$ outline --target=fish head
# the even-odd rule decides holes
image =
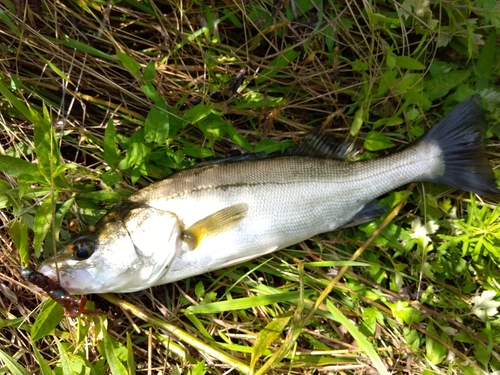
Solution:
[[[146,205],[134,206],[130,207],[126,204],[119,204],[94,226],[89,228],[85,233],[65,246],[54,256],[41,263],[38,271],[56,281],[70,293],[78,294],[118,292],[131,292],[145,289],[154,285],[165,272],[181,247],[181,231],[178,219],[173,213],[156,209]]]

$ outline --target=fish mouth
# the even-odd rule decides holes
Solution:
[[[43,264],[39,267],[38,271],[51,279],[72,294],[84,294],[93,293],[95,288],[95,281],[89,271],[85,269],[76,269],[66,270],[59,267],[58,274],[53,267]]]

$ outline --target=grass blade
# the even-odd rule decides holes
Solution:
[[[14,375],[30,375],[30,372],[29,372],[20,365],[15,358],[7,354],[7,353],[0,349],[0,362],[2,362],[7,370],[9,371],[9,374]]]
[[[204,304],[203,305],[191,306],[186,309],[186,312],[192,314],[206,314],[238,310],[261,306],[282,302],[287,302],[296,303],[300,296],[300,292],[286,292],[277,294],[243,298],[233,300],[216,302]],[[306,291],[306,295],[310,294],[312,291]]]
[[[286,327],[292,316],[290,313],[286,315],[282,316],[275,319],[268,324],[266,326],[258,335],[253,347],[251,360],[250,365],[252,372],[256,364],[259,359],[274,341],[278,339],[278,338]]]
[[[359,347],[364,350],[367,355],[371,360],[373,365],[377,370],[379,374],[383,375],[387,375],[389,374],[384,364],[372,345],[368,340],[365,335],[360,332],[355,325],[348,320],[342,313],[330,300],[326,300],[326,305],[331,314],[342,324],[353,337],[356,341]]]

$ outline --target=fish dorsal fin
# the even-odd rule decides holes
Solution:
[[[209,166],[214,165],[226,163],[229,163],[245,161],[257,159],[261,159],[269,157],[266,154],[261,152],[262,153],[249,153],[220,159],[201,162],[196,164],[195,167]]]
[[[244,203],[240,203],[220,210],[200,220],[184,231],[181,238],[189,247],[192,250],[196,249],[202,240],[204,238],[222,233],[230,229],[246,216],[248,209],[248,204]]]
[[[287,155],[298,156],[305,156],[332,159],[343,160],[355,156],[359,151],[355,141],[351,139],[341,139],[327,133],[320,134],[318,130],[314,130],[305,136],[300,143],[288,150]]]

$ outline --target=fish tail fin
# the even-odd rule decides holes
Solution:
[[[484,140],[487,126],[482,109],[479,95],[474,95],[459,105],[417,142],[427,143],[432,142],[439,146],[444,163],[444,172],[437,178],[429,179],[429,181],[443,184],[482,195],[488,196],[499,195],[500,191],[496,183],[493,171],[487,159]]]

